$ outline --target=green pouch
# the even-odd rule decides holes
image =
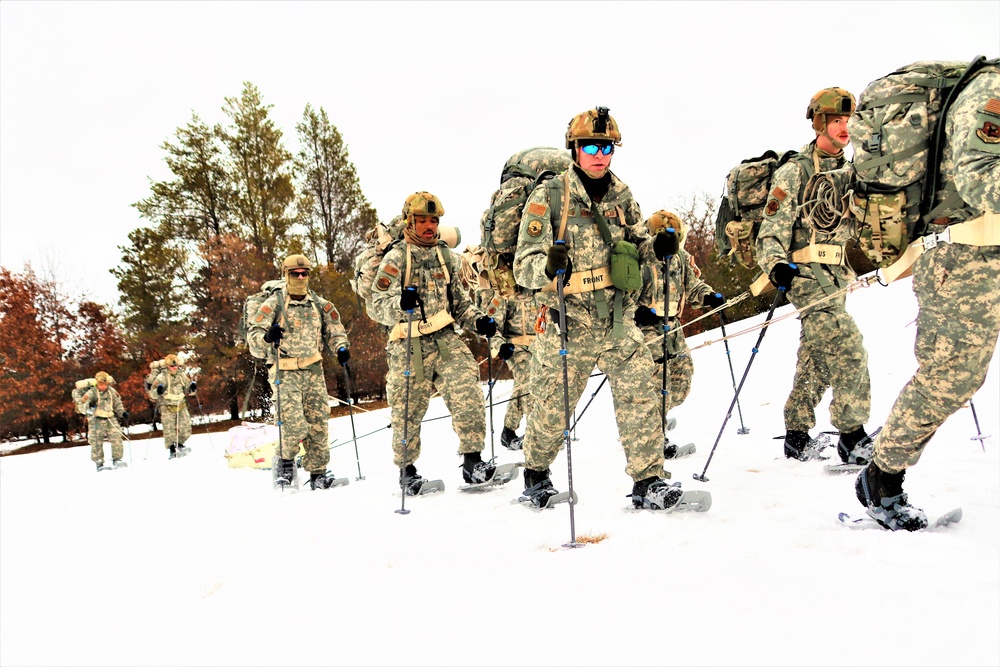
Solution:
[[[626,291],[638,291],[642,286],[642,279],[637,250],[636,246],[630,242],[622,240],[615,243],[612,248],[611,261],[611,281],[616,288]]]

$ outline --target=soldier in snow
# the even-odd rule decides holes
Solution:
[[[77,405],[78,411],[88,415],[88,441],[91,446],[91,459],[96,465],[97,471],[101,470],[104,464],[104,441],[110,441],[114,468],[119,468],[127,465],[123,460],[123,435],[119,420],[128,421],[129,413],[125,409],[117,391],[111,385],[115,382],[107,372],[98,372],[94,378],[94,384],[85,390]]]
[[[864,427],[870,415],[871,396],[868,358],[861,332],[846,309],[846,292],[812,307],[805,307],[847,286],[857,276],[844,259],[844,237],[814,229],[800,212],[805,186],[811,175],[840,168],[845,162],[843,149],[849,141],[847,122],[856,105],[854,96],[842,88],[826,88],[813,95],[807,109],[807,119],[811,120],[816,137],[774,174],[757,240],[756,251],[758,265],[774,285],[785,288],[788,300],[800,310],[801,331],[792,389],[784,407],[785,434],[784,456],[804,462],[819,457],[826,443],[810,437],[809,432],[816,424],[815,409],[829,387],[833,390],[829,418],[840,434],[837,450],[844,463],[867,463],[871,456],[872,442]]]
[[[150,382],[147,392],[150,399],[159,405],[164,436],[164,444],[169,453],[169,459],[188,454],[190,450],[185,444],[192,434],[190,415],[186,403],[186,397],[196,391],[196,383],[190,380],[185,370],[180,367],[179,357],[175,354],[169,354],[164,358],[163,362]]]

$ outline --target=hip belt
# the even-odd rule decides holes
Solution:
[[[433,333],[442,329],[454,323],[455,321],[452,315],[446,310],[441,310],[436,313],[424,321],[414,322],[411,328],[408,322],[401,322],[396,324],[391,330],[389,338],[389,342],[407,338],[408,331],[411,338],[414,338]]]
[[[593,291],[600,289],[613,287],[611,276],[610,265],[591,269],[579,270],[574,270],[564,288],[564,295]],[[554,278],[550,283],[544,286],[540,291],[548,293],[556,292],[558,287]]]
[[[323,356],[319,351],[307,357],[278,357],[278,370],[298,370],[303,369],[321,360]]]
[[[913,241],[899,259],[891,265],[883,269],[883,275],[887,284],[911,274],[913,264],[924,251],[936,247],[939,243],[958,244],[976,246],[987,246],[1000,245],[1000,213],[988,212],[975,218],[946,227],[942,232],[929,234]]]

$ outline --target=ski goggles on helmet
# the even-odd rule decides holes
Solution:
[[[581,145],[582,151],[588,155],[592,156],[596,156],[599,152],[606,156],[611,155],[614,151],[614,146],[610,143],[601,144],[593,143],[586,143]]]

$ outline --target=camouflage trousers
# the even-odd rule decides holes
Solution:
[[[96,463],[104,461],[104,441],[111,442],[112,460],[119,460],[123,458],[123,436],[121,427],[115,418],[102,418],[91,416],[88,420],[88,441],[91,447],[91,460]]]
[[[611,387],[619,436],[626,458],[625,472],[634,480],[664,476],[663,438],[658,405],[658,392],[649,384],[654,365],[640,331],[630,319],[624,322],[625,337],[613,336],[611,323],[596,317],[589,321],[568,320],[567,356],[560,356],[561,344],[558,323],[550,323],[544,333],[537,336],[532,347],[531,365],[532,411],[528,419],[523,448],[527,467],[536,470],[546,470],[556,458],[564,441],[565,421],[563,359],[567,362],[569,407],[571,413],[582,395],[595,365],[606,374]]]
[[[479,367],[465,342],[450,328],[433,334],[412,339],[412,356],[420,355],[422,365],[422,377],[414,372],[414,358],[410,360],[409,394],[407,399],[407,340],[392,341],[387,345],[388,359],[388,372],[386,380],[387,397],[391,410],[394,464],[398,467],[414,463],[420,457],[421,443],[421,422],[428,408],[432,392],[436,389],[440,392],[451,415],[452,427],[459,439],[459,454],[481,452],[484,448],[486,430],[484,397],[479,381]],[[406,441],[404,447],[404,424],[406,428]]]
[[[809,431],[816,426],[815,410],[828,388],[832,389],[830,416],[832,425],[844,434],[865,425],[870,415],[871,391],[867,352],[863,344],[863,337],[855,321],[846,311],[846,293],[823,303],[816,309],[810,309],[800,316],[801,326],[797,360],[792,389],[784,406],[784,418],[786,430]],[[788,295],[789,300],[798,308],[823,298],[826,294],[815,279],[796,278]]]
[[[673,318],[670,323],[672,330],[666,337],[668,366],[667,367],[667,411],[681,405],[690,393],[694,369],[689,347],[682,332],[675,328],[680,326],[679,319]],[[663,358],[663,338],[661,338],[662,329],[658,327],[647,327],[642,329],[648,348],[655,363],[653,382],[659,392],[663,390],[663,366],[658,361]]]
[[[973,247],[957,245],[941,245],[923,254],[913,266],[913,287],[919,306],[914,353],[919,368],[899,394],[882,430],[876,439],[874,461],[885,472],[899,472],[917,463],[925,447],[942,423],[965,404],[982,386],[1000,334],[1000,246]]]
[[[163,428],[165,448],[169,449],[171,444],[183,445],[190,437],[192,432],[190,415],[185,402],[174,406],[161,405],[161,417]]]
[[[504,421],[504,426],[516,431],[519,427],[522,419],[530,414],[531,401],[529,392],[531,348],[520,345],[515,345],[513,355],[506,362],[514,378],[512,396],[507,405]]]
[[[275,386],[276,365],[272,365],[269,371],[269,379],[275,401],[275,408],[281,421],[281,458],[288,460],[296,459],[301,447],[304,451],[302,467],[309,472],[324,472],[330,459],[329,440],[329,399],[321,361],[304,369],[280,371],[280,387]]]

